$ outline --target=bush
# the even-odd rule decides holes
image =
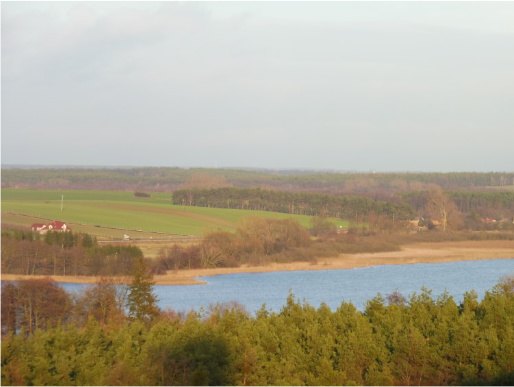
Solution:
[[[134,196],[138,197],[149,198],[151,197],[151,195],[147,193],[138,191],[137,190],[134,194]]]

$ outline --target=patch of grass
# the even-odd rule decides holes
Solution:
[[[293,218],[306,228],[310,227],[311,217],[270,212],[181,206],[171,204],[171,194],[150,192],[151,197],[135,197],[133,192],[69,190],[2,189],[2,215],[7,223],[29,226],[33,223],[48,220],[61,220],[70,223],[74,230],[121,239],[123,233],[118,230],[102,229],[94,226],[135,230],[148,233],[153,232],[200,236],[209,231],[217,230],[234,231],[242,217],[256,215],[266,218],[274,218],[278,219]],[[348,223],[342,220],[333,219],[337,226],[347,227]],[[63,206],[61,211],[61,197],[64,196]]]
[[[506,185],[504,186],[489,186],[485,187],[485,188],[493,190],[502,191],[509,191],[514,192],[514,185]]]

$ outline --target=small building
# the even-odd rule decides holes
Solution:
[[[416,228],[420,226],[420,222],[423,222],[424,220],[424,218],[420,217],[416,217],[416,218],[409,220],[409,225],[412,227]]]
[[[408,229],[413,232],[420,232],[428,230],[428,228],[426,225],[425,219],[422,217],[417,217],[408,221]]]
[[[39,223],[34,223],[31,228],[33,232],[36,232],[42,234],[46,233],[48,230],[48,229],[47,225]]]
[[[71,231],[71,228],[67,226],[67,224],[63,222],[59,221],[53,221],[48,225],[48,229],[52,231],[62,232]]]
[[[39,233],[39,234],[43,235],[47,233],[49,231],[60,232],[64,232],[71,231],[71,229],[65,222],[57,221],[53,221],[52,223],[46,224],[37,223],[33,224],[31,228],[33,232]]]

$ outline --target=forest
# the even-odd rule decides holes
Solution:
[[[207,189],[194,188],[175,190],[172,195],[173,204],[206,207],[247,209],[256,210],[261,210],[314,216],[319,215],[338,218],[355,219],[373,214],[399,220],[411,219],[418,214],[428,214],[430,210],[427,205],[438,189],[439,195],[444,194],[454,203],[455,210],[467,217],[473,213],[500,220],[506,218],[511,217],[514,212],[514,192],[485,192],[451,191],[442,192],[439,186],[432,186],[425,190],[406,193],[384,200],[376,200],[365,196],[325,194],[308,192],[293,192],[254,188],[240,188],[226,187]]]
[[[2,324],[1,385],[514,385],[514,277],[503,277],[480,301],[474,291],[466,292],[460,304],[445,293],[435,298],[428,289],[405,296],[396,291],[384,296],[380,294],[368,301],[363,312],[344,300],[335,311],[323,304],[316,308],[290,294],[279,313],[271,312],[264,306],[252,316],[239,304],[216,304],[205,310],[178,314],[171,310],[157,309],[152,279],[143,260],[139,260],[132,272],[130,284],[124,287],[104,278],[80,293],[68,293],[49,279],[34,279],[2,284]]]
[[[386,215],[391,218],[394,216],[398,219],[409,219],[415,214],[411,206],[405,203],[397,203],[389,201],[374,200],[366,197],[345,195],[333,195],[310,193],[297,193],[256,188],[236,188],[225,187],[212,189],[185,189],[173,191],[172,200],[174,204],[207,207],[248,209],[269,211],[303,215],[322,215],[330,217],[352,219],[360,215],[364,216],[373,213],[380,215]]]
[[[297,170],[270,170],[187,168],[170,167],[106,168],[66,167],[53,168],[49,167],[27,168],[13,167],[2,165],[2,187],[50,189],[86,189],[136,191],[169,192],[179,189],[199,188],[244,187],[263,188],[297,192],[312,192],[336,194],[358,194],[378,199],[382,199],[401,192],[409,192],[425,190],[431,185],[437,185],[446,190],[481,191],[514,186],[514,172],[456,172],[448,173],[428,172],[424,173],[404,172],[391,172],[387,173]]]

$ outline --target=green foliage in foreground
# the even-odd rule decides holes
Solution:
[[[271,313],[263,307],[253,318],[240,305],[216,305],[206,314],[193,313],[182,317],[166,311],[150,323],[119,318],[102,321],[91,314],[86,322],[78,323],[73,317],[29,335],[10,335],[2,340],[1,385],[326,385],[482,385],[501,384],[512,385],[514,381],[514,279],[506,276],[479,302],[474,292],[466,293],[460,306],[447,294],[434,299],[428,289],[407,298],[396,292],[383,298],[379,295],[368,302],[364,312],[360,312],[350,303],[343,302],[334,312],[326,304],[316,308],[290,295],[280,313]]]

